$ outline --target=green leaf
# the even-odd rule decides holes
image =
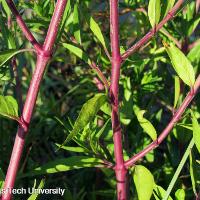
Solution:
[[[166,192],[161,186],[155,185],[153,194],[156,200],[160,200],[163,199],[166,193]],[[167,200],[173,200],[170,195]]]
[[[58,147],[63,149],[67,151],[75,152],[80,153],[88,153],[88,150],[83,148],[84,147],[75,147],[63,146],[59,144],[56,144]]]
[[[154,178],[150,171],[148,169],[141,165],[136,165],[134,169],[134,172],[133,177],[137,192],[139,200],[150,200],[151,197],[153,192],[154,184]]]
[[[16,120],[18,120],[18,105],[16,100],[11,96],[4,96],[0,95],[0,115],[2,115],[2,116]]]
[[[75,123],[73,129],[66,139],[64,143],[64,144],[68,142],[69,141],[82,130],[83,130],[86,125],[93,120],[97,113],[100,109],[103,104],[105,104],[106,100],[107,100],[107,96],[105,94],[99,93],[101,94],[96,94],[93,98],[89,99],[83,106]]]
[[[187,56],[189,60],[193,63],[197,63],[197,65],[200,61],[200,55],[199,57],[200,53],[200,41],[199,44],[195,45],[190,51]]]
[[[198,25],[200,21],[200,15],[197,16],[190,21],[189,23],[189,27],[187,31],[187,35],[189,36],[194,32]]]
[[[81,33],[80,29],[79,14],[78,5],[77,2],[74,6],[73,19],[73,26],[74,36],[76,40],[77,40],[80,45],[81,43]]]
[[[173,66],[178,75],[183,81],[183,82],[191,87],[194,85],[195,81],[195,73],[193,67],[190,62],[187,58],[181,51],[180,49],[179,49],[171,43],[172,44],[168,44],[164,42],[163,43],[168,54],[171,60]]]
[[[151,123],[150,121],[149,121],[143,116],[146,111],[144,110],[140,110],[137,114],[137,118],[140,124],[143,129],[152,139],[152,140],[156,140],[157,138],[157,133],[154,127]]]
[[[149,1],[148,10],[148,15],[151,26],[153,27],[159,23],[161,10],[160,0],[151,0]]]
[[[11,49],[9,50],[5,50],[7,51],[0,52],[0,68],[2,66],[14,56],[17,54],[24,52],[28,51],[26,50],[28,49],[23,49],[19,50],[15,49]]]
[[[57,159],[44,165],[33,170],[25,174],[23,174],[19,175],[20,178],[44,174],[51,174],[55,173],[64,172],[76,169],[84,168],[89,167],[101,167],[103,166],[103,162],[101,159],[85,156],[73,156],[68,158],[62,159]]]
[[[200,154],[200,126],[197,120],[197,119],[194,114],[192,110],[191,112],[192,118],[193,130],[193,134],[194,142]]]
[[[178,189],[175,194],[175,196],[176,200],[185,200],[185,193],[184,189]]]
[[[163,4],[165,4],[163,6],[167,7],[165,8],[165,12],[164,17],[168,14],[169,11],[173,6],[175,2],[175,0],[164,0]],[[166,1],[167,1],[167,2],[166,3]]]
[[[175,84],[175,88],[174,86],[175,91],[174,102],[174,108],[176,108],[179,98],[180,94],[180,80],[178,76],[175,76],[174,78]]]
[[[190,174],[192,185],[193,191],[195,195],[197,195],[196,186],[196,175],[195,177],[193,166],[197,163],[193,163],[192,151],[191,153],[190,151]]]
[[[37,200],[39,196],[39,193],[34,193],[27,199],[30,200]],[[43,179],[42,179],[37,189],[43,189],[45,184],[45,180]]]
[[[92,63],[90,59],[84,51],[78,47],[77,47],[73,45],[64,43],[63,46],[69,50],[71,52],[81,59],[85,62],[89,64],[90,66],[91,64]]]
[[[91,16],[90,18],[90,25],[89,25],[91,30],[93,33],[97,38],[103,46],[105,49],[106,47],[106,43],[103,35],[99,26],[96,22]]]
[[[5,176],[1,168],[0,169],[0,189],[2,189],[4,182]]]

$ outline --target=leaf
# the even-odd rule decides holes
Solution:
[[[1,168],[0,169],[0,189],[4,188],[3,187],[5,176]]]
[[[193,134],[194,142],[200,154],[200,126],[197,120],[197,119],[194,114],[192,110],[191,111],[192,118],[193,130]]]
[[[187,58],[181,51],[180,49],[179,49],[171,43],[172,44],[168,44],[163,41],[163,43],[168,54],[170,58],[175,71],[176,71],[178,75],[183,81],[183,82],[191,87],[194,85],[195,81],[195,73],[193,67],[190,62]]]
[[[200,55],[199,57],[200,53],[200,41],[198,44],[193,47],[190,51],[187,56],[189,60],[193,63],[197,63],[197,65],[200,61]]]
[[[11,96],[4,96],[0,95],[0,115],[2,115],[2,116],[16,120],[18,120],[18,105],[16,100]]]
[[[144,110],[140,110],[137,114],[137,118],[140,124],[143,129],[152,139],[152,140],[156,140],[157,138],[157,133],[154,127],[151,123],[150,121],[149,121],[143,116],[146,111]]]
[[[165,5],[165,12],[164,17],[165,17],[173,6],[175,2],[175,0],[167,0],[167,3],[166,0],[164,0],[163,5],[164,7]]]
[[[193,159],[192,152],[190,152],[190,174],[192,185],[193,191],[195,195],[197,195],[196,186],[196,177],[194,173],[193,164],[194,166]]]
[[[190,21],[189,23],[189,27],[187,31],[187,35],[189,36],[194,32],[198,25],[200,21],[200,15],[197,16]]]
[[[80,29],[79,14],[78,5],[77,2],[74,6],[73,19],[73,26],[74,36],[76,40],[77,40],[80,45],[81,43],[81,33]]]
[[[7,51],[0,52],[0,67],[1,67],[14,56],[17,54],[19,54],[19,53],[27,51],[26,49],[21,49],[19,50],[15,49],[11,49],[9,50],[5,50]]]
[[[34,200],[38,199],[40,193],[34,193],[27,199],[30,200]],[[37,189],[43,189],[45,184],[45,180],[43,179],[42,179]]]
[[[75,152],[80,153],[88,153],[88,150],[83,148],[84,147],[75,147],[63,146],[59,144],[56,144],[58,147],[63,149],[67,151]]]
[[[106,47],[106,43],[103,35],[99,26],[96,22],[91,16],[90,18],[90,25],[89,25],[91,30],[93,33],[97,38],[103,46],[105,49]]]
[[[69,50],[71,52],[81,59],[85,62],[89,64],[90,66],[92,62],[91,61],[85,52],[81,49],[73,45],[64,43],[63,46]]]
[[[180,81],[178,76],[175,76],[174,78],[175,84],[175,88],[174,86],[175,91],[174,102],[174,108],[176,108],[179,98],[180,94]]]
[[[151,0],[149,1],[148,10],[148,15],[150,23],[153,28],[155,26],[159,23],[161,10],[160,0]]]
[[[185,200],[185,193],[184,189],[178,189],[175,194],[175,196],[176,200]]]
[[[153,195],[154,193],[154,196],[156,200],[160,200],[164,198],[166,193],[166,192],[161,186],[155,185]],[[174,200],[169,196],[167,200]]]
[[[148,169],[141,165],[136,165],[134,169],[134,172],[133,177],[137,192],[139,200],[150,200],[151,197],[153,192],[154,184],[154,178],[150,171]]]
[[[62,159],[57,159],[44,165],[33,170],[25,174],[20,174],[19,176],[20,178],[24,177],[28,177],[37,175],[46,174],[51,174],[55,173],[64,172],[76,169],[84,168],[89,167],[98,167],[103,166],[103,162],[101,159],[85,156],[73,156],[68,158]]]
[[[100,109],[102,105],[106,102],[107,98],[108,97],[104,94],[100,93],[101,94],[96,94],[93,98],[89,99],[83,106],[75,123],[73,129],[66,139],[64,143],[64,144],[68,142],[69,141],[82,130],[83,130],[86,125],[91,121],[93,120],[97,113]]]

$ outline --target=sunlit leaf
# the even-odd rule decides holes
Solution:
[[[1,168],[0,169],[0,189],[3,187],[5,176]]]
[[[174,79],[175,86],[174,87],[175,91],[174,96],[174,108],[176,108],[179,98],[180,94],[180,81],[179,77],[175,76]]]
[[[106,48],[106,43],[103,35],[99,26],[94,19],[95,18],[90,17],[90,28],[93,33],[97,38],[103,46],[104,47]]]
[[[161,10],[160,0],[151,0],[149,1],[148,10],[148,15],[151,26],[153,27],[159,23]]]
[[[164,16],[166,16],[171,8],[172,8],[175,2],[175,0],[164,0],[163,5],[164,3],[165,8],[166,7]]]
[[[164,198],[166,193],[166,192],[161,186],[155,185],[153,195],[154,193],[154,196],[156,200],[160,200]],[[167,200],[174,200],[169,196]]]
[[[196,178],[193,167],[194,166],[192,152],[190,152],[190,174],[192,185],[193,191],[195,195],[197,194],[196,187]]]
[[[151,197],[153,192],[154,184],[154,178],[150,171],[148,169],[141,165],[136,165],[134,169],[134,172],[133,177],[137,192],[139,200],[150,200]]]
[[[69,50],[71,52],[81,59],[85,62],[89,64],[90,66],[91,64],[92,63],[90,59],[84,51],[78,47],[77,47],[73,45],[64,43],[63,46]]]
[[[178,75],[183,81],[186,84],[190,86],[190,87],[194,85],[195,79],[195,75],[193,67],[190,62],[187,58],[181,51],[180,49],[179,49],[171,43],[172,44],[168,44],[164,42],[163,43],[168,54],[171,60],[173,66]]]
[[[192,117],[193,131],[193,136],[195,144],[200,154],[200,126],[197,120],[197,119],[192,111],[191,112]]]
[[[143,116],[146,111],[144,110],[140,110],[137,114],[137,118],[141,126],[144,130],[152,139],[152,140],[156,140],[157,136],[157,133],[154,127],[150,121],[149,121]]]
[[[11,96],[4,96],[0,95],[0,115],[2,115],[2,116],[16,120],[18,119],[18,105],[16,100]]]
[[[73,129],[66,139],[64,143],[64,144],[68,142],[69,141],[82,130],[83,130],[86,125],[93,120],[97,113],[100,109],[102,105],[106,102],[107,98],[108,97],[104,94],[96,94],[93,98],[89,99],[83,106],[75,123]]]
[[[185,200],[185,193],[184,189],[178,189],[175,194],[175,196],[176,200]]]
[[[35,176],[35,175],[48,174],[63,172],[69,171],[71,170],[89,167],[98,167],[103,166],[103,162],[101,159],[84,156],[75,156],[71,157],[62,159],[57,159],[33,170],[28,173],[25,174],[21,174],[20,177]]]
[[[30,200],[37,200],[39,196],[40,193],[34,193],[27,199]],[[42,179],[37,189],[43,189],[45,184],[45,180],[43,179]]]

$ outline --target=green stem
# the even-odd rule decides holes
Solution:
[[[194,140],[192,139],[189,144],[181,160],[175,173],[170,183],[166,192],[166,194],[164,198],[162,199],[164,200],[168,200],[168,198],[176,182],[176,180],[177,180],[182,169],[185,164],[188,157],[192,148],[193,148],[194,144]]]

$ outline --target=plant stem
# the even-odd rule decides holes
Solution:
[[[134,45],[125,52],[122,56],[122,60],[124,60],[126,59],[135,52],[139,49],[153,37],[167,22],[172,19],[178,10],[184,2],[184,0],[178,0],[174,7],[170,10],[166,16],[156,27],[157,28],[152,28],[147,34]]]
[[[10,9],[15,17],[18,24],[25,36],[31,43],[34,47],[36,51],[40,51],[42,47],[41,46],[34,37],[26,25],[24,21],[16,8],[16,7],[12,0],[6,0],[7,3]]]
[[[7,172],[4,187],[5,190],[13,188],[15,181],[18,169],[24,146],[26,133],[27,133],[28,129],[36,102],[38,93],[43,75],[47,65],[50,58],[53,47],[58,31],[60,22],[66,6],[67,0],[57,0],[56,6],[50,25],[48,31],[42,50],[37,51],[37,59],[36,68],[32,78],[26,99],[21,118],[22,122],[26,123],[26,127],[19,126],[16,137],[15,142],[12,153],[9,166]],[[2,194],[1,200],[9,200],[13,197],[10,192]],[[11,3],[13,1],[8,1]]]
[[[177,169],[176,170],[176,171],[169,185],[165,195],[163,199],[163,200],[167,200],[176,182],[176,180],[177,180],[180,173],[185,164],[186,161],[190,153],[190,152],[194,145],[194,140],[192,139],[189,144],[179,164]]]
[[[161,143],[168,135],[173,128],[176,123],[180,120],[182,115],[187,107],[188,107],[192,100],[195,96],[200,86],[200,75],[199,75],[195,83],[193,88],[190,91],[177,111],[174,115],[171,120],[167,126],[160,135],[159,137],[143,150],[125,162],[125,166],[128,167],[130,167],[135,164],[138,160],[142,158],[148,153],[160,145]]]
[[[118,200],[123,200],[127,199],[126,194],[126,178],[127,170],[124,165],[123,153],[122,140],[122,136],[119,117],[119,110],[118,112],[119,106],[118,96],[119,88],[120,69],[121,65],[121,59],[119,43],[119,25],[118,16],[119,18],[118,9],[118,0],[110,0],[110,35],[111,39],[112,59],[112,70],[111,77],[110,94],[112,109],[112,127],[113,131],[114,149],[115,159],[116,163],[115,170],[117,182],[117,192]]]

